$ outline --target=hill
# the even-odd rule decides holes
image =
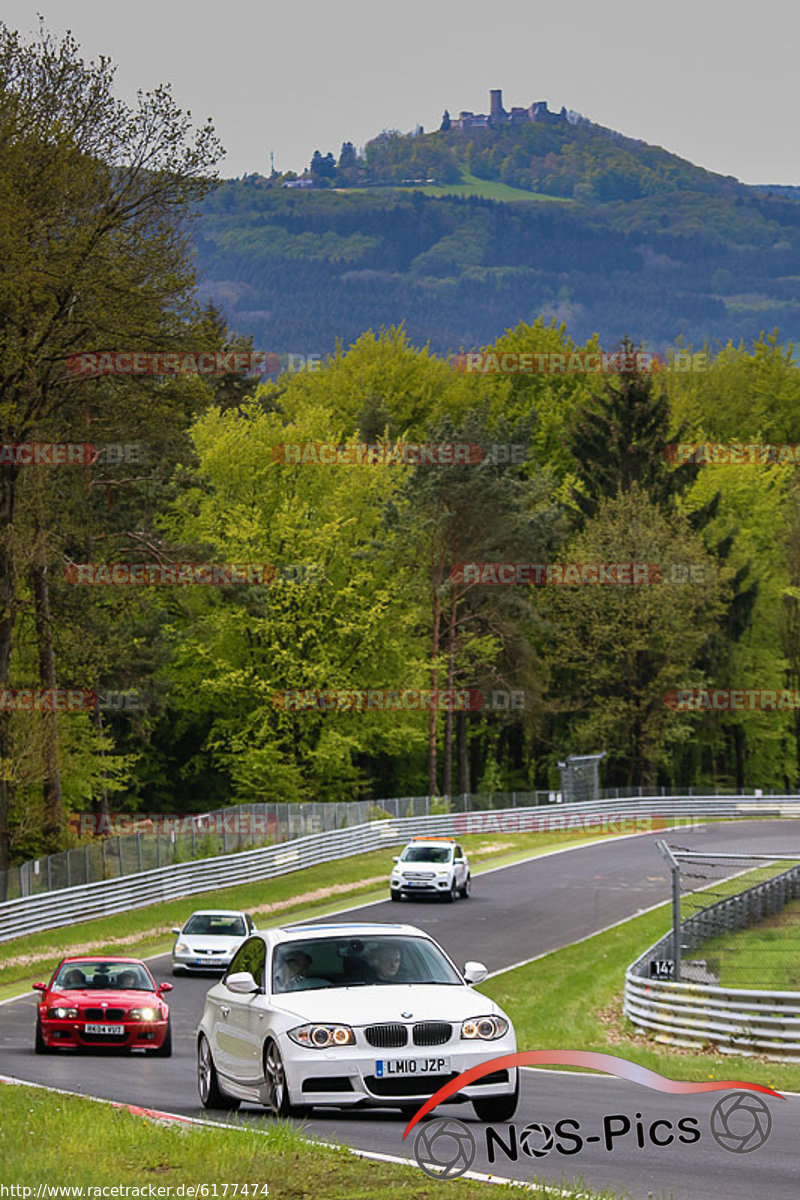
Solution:
[[[221,183],[200,208],[194,239],[202,295],[219,303],[235,331],[252,334],[258,345],[284,352],[327,354],[339,338],[349,345],[364,329],[404,322],[411,340],[442,353],[493,341],[505,328],[539,316],[564,322],[579,341],[597,332],[604,343],[615,343],[625,332],[659,350],[682,338],[694,344],[752,337],[777,326],[786,338],[800,338],[800,201],[791,187],[754,188],[702,169],[665,151],[584,121],[572,122],[562,114],[548,114],[547,121],[404,135],[386,132],[368,144],[362,159],[344,146],[338,162],[316,153],[307,188],[280,186],[291,181],[253,176]]]

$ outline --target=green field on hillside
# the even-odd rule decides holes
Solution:
[[[575,204],[572,199],[527,191],[496,181],[481,179],[464,170],[462,174],[462,182],[457,184],[422,185],[393,190],[418,191],[427,196],[436,197],[452,196],[463,198],[475,196],[484,199],[506,202],[533,201],[547,201],[565,204]],[[369,192],[375,191],[392,190],[388,185],[386,188],[368,188]],[[342,189],[352,193],[361,189]]]

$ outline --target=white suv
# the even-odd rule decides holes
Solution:
[[[452,902],[459,896],[469,898],[471,886],[471,877],[468,859],[462,848],[453,838],[416,837],[406,846],[401,855],[393,860],[395,864],[390,875],[390,895],[392,901],[400,901],[403,896],[437,894]]]

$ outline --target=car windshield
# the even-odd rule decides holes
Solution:
[[[420,846],[409,846],[404,851],[400,859],[405,862],[449,863],[452,851],[450,847]]]
[[[239,937],[244,937],[246,933],[245,921],[241,915],[209,914],[198,913],[191,916],[184,927],[182,932],[187,935]]]
[[[78,961],[68,962],[62,965],[55,980],[54,987],[65,989],[127,990],[132,989],[136,990],[155,991],[155,984],[145,967],[138,963],[110,961]]]
[[[464,982],[438,947],[427,938],[407,936],[396,937],[367,936],[363,937],[328,937],[285,942],[276,947],[273,955],[272,988],[274,994],[313,989],[396,984],[436,984],[459,985]]]

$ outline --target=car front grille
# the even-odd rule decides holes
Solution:
[[[403,874],[403,878],[410,881],[413,880],[431,880],[435,878],[435,872],[405,871]]]
[[[118,1021],[124,1018],[127,1011],[123,1008],[107,1008],[91,1007],[83,1010],[81,1014],[83,1019],[91,1021]]]
[[[406,1046],[408,1038],[408,1031],[405,1025],[398,1023],[390,1023],[388,1024],[374,1025],[366,1027],[364,1031],[365,1038],[370,1045],[380,1048],[394,1048]]]
[[[449,1041],[452,1036],[452,1025],[445,1022],[421,1022],[413,1026],[413,1041],[415,1045],[426,1046],[440,1045]]]
[[[457,1073],[453,1072],[446,1075],[429,1075],[417,1077],[405,1077],[379,1078],[375,1076],[366,1076],[364,1082],[368,1090],[375,1096],[388,1097],[431,1095],[446,1084],[457,1077]]]

